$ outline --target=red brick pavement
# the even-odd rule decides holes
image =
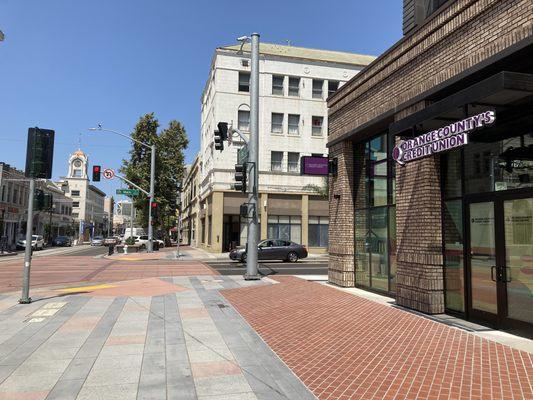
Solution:
[[[40,287],[54,285],[60,285],[83,282],[108,282],[155,277],[213,275],[219,274],[203,262],[195,261],[151,260],[135,261],[118,261],[103,259],[96,259],[90,256],[51,256],[49,257],[37,258],[32,261],[31,278],[31,287]],[[20,289],[22,281],[23,260],[0,263],[0,293],[9,292]]]
[[[533,355],[506,346],[410,313],[325,286],[292,277],[276,277],[280,284],[221,291],[266,342],[316,395],[320,399],[533,399]]]

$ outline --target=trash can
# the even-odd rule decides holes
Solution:
[[[114,246],[113,244],[109,244],[108,247],[108,254],[109,256],[113,255],[114,251]]]
[[[159,242],[154,240],[153,243],[153,251],[159,251]]]

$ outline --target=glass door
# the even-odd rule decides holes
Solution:
[[[497,261],[495,226],[495,205],[493,201],[470,203],[468,208],[469,212],[469,253],[468,257],[469,261],[470,283],[470,314],[475,317],[496,323],[498,312],[498,286],[495,277]]]
[[[519,196],[504,194],[494,197],[489,202],[482,198],[467,203],[468,217],[468,246],[469,312],[474,319],[481,319],[503,328],[531,329],[533,325],[533,197],[525,193]]]

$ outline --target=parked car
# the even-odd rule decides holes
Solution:
[[[296,262],[299,259],[306,258],[308,254],[306,247],[296,243],[284,240],[276,239],[268,239],[261,241],[258,245],[258,260],[280,260],[292,262]],[[229,254],[230,259],[242,262],[246,262],[246,250],[244,247],[232,250]]]
[[[103,236],[94,236],[91,240],[90,245],[93,246],[101,246],[104,244],[104,240]]]
[[[72,239],[66,236],[57,236],[53,241],[53,245],[56,246],[72,246]]]
[[[143,235],[139,236],[135,236],[135,243],[139,244],[145,247],[147,247],[148,243],[148,235]],[[164,241],[159,239],[153,239],[154,243],[157,242],[159,246],[159,248],[163,248],[165,245]]]
[[[31,246],[34,250],[41,250],[45,247],[45,243],[42,235],[32,235],[32,239]],[[26,241],[25,239],[21,239],[17,241],[16,245],[17,249],[25,249],[26,247]]]

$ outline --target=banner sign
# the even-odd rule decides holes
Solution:
[[[469,132],[481,127],[490,125],[495,122],[496,116],[494,111],[487,111],[479,114],[426,133],[411,139],[399,142],[394,148],[392,152],[393,159],[401,165],[414,160],[462,146],[468,144],[468,132]]]
[[[324,157],[302,156],[301,159],[301,174],[306,175],[321,175],[328,176],[328,158]]]

